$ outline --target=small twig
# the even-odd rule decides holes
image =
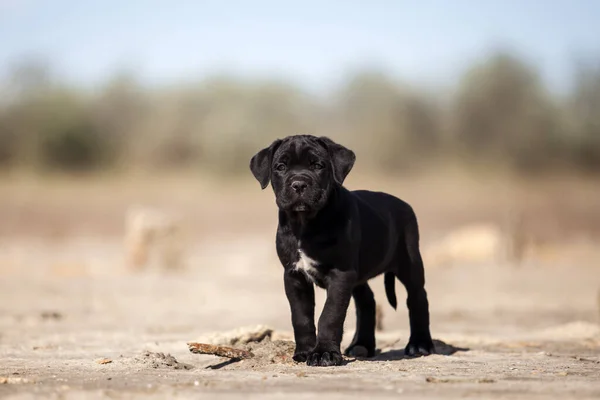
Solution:
[[[600,363],[600,360],[596,360],[583,357],[577,356],[572,356],[570,357],[578,361],[587,362],[596,363]]]
[[[551,353],[545,353],[545,355],[552,357],[563,358],[565,357],[574,359],[578,361],[594,363],[600,364],[600,360],[587,358],[576,355],[559,355]]]
[[[186,344],[188,344],[190,352],[197,354],[209,354],[232,359],[245,359],[250,358],[254,356],[251,352],[244,350],[223,346],[191,342]]]
[[[469,378],[464,379],[458,378],[451,378],[453,379],[447,378],[426,377],[426,382],[433,383],[471,383],[469,382],[478,383],[493,383],[497,382],[494,379],[488,378],[471,379]]]

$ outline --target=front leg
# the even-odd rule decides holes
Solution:
[[[303,362],[307,361],[308,353],[315,347],[316,341],[316,336],[314,318],[315,299],[314,286],[306,277],[303,273],[290,269],[285,271],[284,276],[284,283],[285,291],[291,310],[292,324],[294,332],[296,347],[293,359],[298,362]]]
[[[327,366],[340,365],[343,360],[340,349],[343,333],[343,327],[352,293],[354,287],[356,282],[356,275],[354,272],[333,270],[328,278],[327,293],[327,298],[318,325],[318,330],[317,343],[315,347],[310,353],[306,364],[312,366]]]

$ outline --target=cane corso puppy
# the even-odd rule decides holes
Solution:
[[[345,354],[374,356],[376,348],[375,334],[376,310],[374,296],[367,281],[383,273],[387,298],[392,307],[396,308],[395,277],[406,287],[411,335],[404,352],[410,356],[428,355],[434,351],[429,325],[429,314],[423,266],[419,248],[419,234],[416,216],[409,204],[389,194],[364,190],[348,191],[342,184],[356,161],[354,152],[328,138],[309,135],[296,135],[277,140],[251,158],[250,169],[264,190],[271,182],[279,212],[275,249],[284,268],[284,289],[289,302],[296,345],[294,360],[313,366],[340,365],[343,361],[340,346],[347,309],[352,297],[356,305],[357,329],[353,339]],[[314,284],[327,290],[326,300],[316,331],[314,317],[315,300]]]

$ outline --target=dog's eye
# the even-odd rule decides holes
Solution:
[[[316,162],[318,163],[314,163],[313,162],[312,167],[315,169],[319,170],[324,168],[324,165],[320,163]]]
[[[276,170],[279,171],[284,171],[286,169],[286,165],[284,164],[279,164],[276,166]]]

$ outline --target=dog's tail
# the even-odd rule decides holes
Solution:
[[[391,272],[386,272],[384,275],[384,282],[386,295],[389,302],[391,306],[395,309],[397,308],[397,301],[395,291],[395,282],[396,276]]]

